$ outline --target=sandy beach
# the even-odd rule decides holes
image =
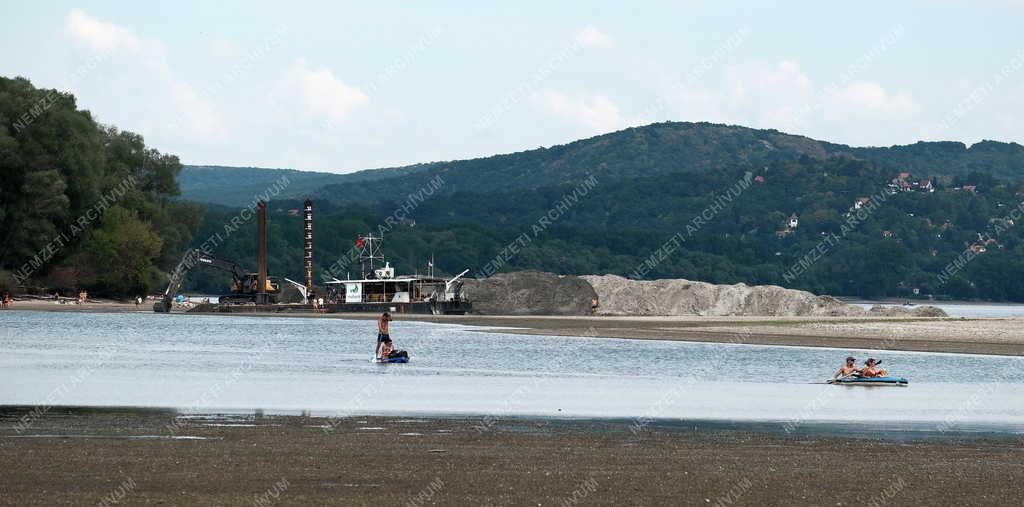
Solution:
[[[235,505],[621,505],[644,504],[703,505],[849,505],[870,503],[908,505],[1010,505],[1020,501],[1017,485],[1024,479],[1024,445],[1020,439],[907,442],[728,431],[691,431],[685,427],[664,427],[644,421],[610,422],[546,420],[442,419],[362,417],[332,418],[289,416],[233,418],[197,417],[182,418],[170,410],[92,409],[51,409],[20,424],[31,408],[7,408],[0,422],[0,458],[6,464],[0,478],[0,503],[7,505],[49,505],[69,503]]]
[[[522,334],[692,341],[791,346],[801,346],[1003,355],[1024,356],[1024,318],[969,318],[841,317],[617,317],[603,316],[581,317],[537,316],[430,315],[398,315],[395,319],[480,326],[484,330],[500,331],[509,330]],[[152,312],[152,301],[137,307],[132,303],[94,302],[80,305],[55,303],[47,301],[18,301],[13,310],[100,312]],[[241,314],[234,315],[252,317],[375,319],[378,315],[351,313],[319,314],[303,313]]]
[[[439,320],[499,328],[515,328],[515,333],[530,334],[692,341],[789,346],[801,346],[1004,355],[1024,356],[1024,318],[935,318],[865,317],[859,318],[835,317],[529,317],[468,316],[460,318],[445,317]],[[419,320],[431,320],[431,318],[409,317]]]

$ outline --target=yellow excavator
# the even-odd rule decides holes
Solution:
[[[229,272],[233,278],[229,294],[219,297],[219,304],[236,304],[255,303],[258,291],[259,277],[257,273],[247,271],[235,262],[218,258],[198,249],[188,249],[170,277],[169,283],[160,301],[154,304],[154,311],[164,313],[170,311],[175,297],[183,284],[186,276],[192,269],[198,266],[206,266]],[[265,290],[271,303],[281,302],[281,285],[279,281],[268,276],[266,282]]]

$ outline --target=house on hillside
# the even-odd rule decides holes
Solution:
[[[780,227],[776,232],[776,237],[780,239],[788,236],[794,233],[796,228],[799,226],[799,219],[797,214],[793,213]]]
[[[891,195],[901,192],[918,191],[931,193],[936,190],[930,178],[914,180],[909,172],[902,172],[893,178],[887,186],[888,192]]]

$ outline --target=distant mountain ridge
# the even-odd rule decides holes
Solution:
[[[695,172],[740,166],[759,167],[778,161],[807,157],[820,160],[838,156],[865,160],[887,169],[912,172],[919,176],[964,176],[971,172],[985,172],[1004,180],[1017,181],[1024,179],[1024,145],[985,140],[969,147],[959,142],[926,142],[890,147],[853,147],[775,131],[708,123],[667,122],[632,128],[551,147],[465,160],[425,163],[402,167],[365,170],[348,174],[211,166],[185,166],[178,179],[183,199],[232,206],[243,205],[284,174],[290,182],[282,197],[299,198],[311,196],[337,204],[366,204],[368,198],[390,201],[423,187],[440,174],[445,182],[441,194],[509,192],[572,184],[593,175],[602,182],[687,172]]]

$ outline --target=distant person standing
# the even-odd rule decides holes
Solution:
[[[324,298],[320,297],[319,299],[318,297],[318,307],[320,312],[323,313],[325,312],[325,307]]]
[[[390,337],[389,330],[389,324],[391,320],[391,316],[388,312],[384,312],[378,320],[377,359],[386,359],[393,349],[393,343]]]

